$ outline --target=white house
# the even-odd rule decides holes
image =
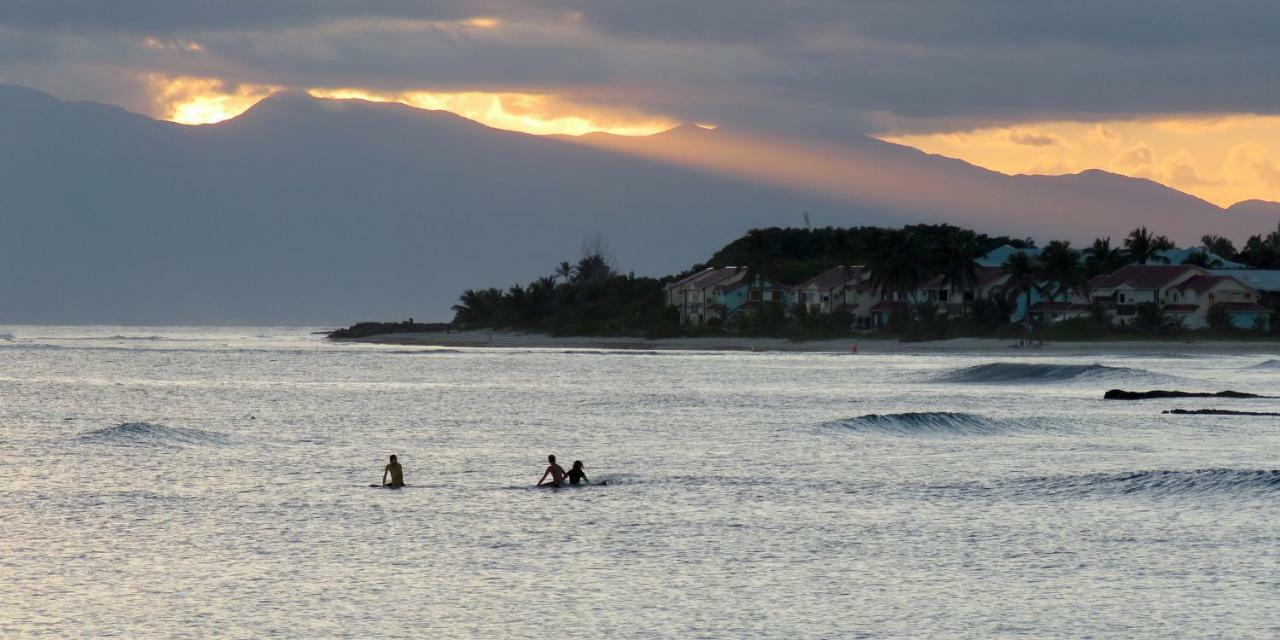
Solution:
[[[1187,328],[1201,328],[1207,326],[1210,313],[1216,308],[1226,312],[1229,323],[1240,328],[1252,328],[1256,318],[1262,317],[1265,324],[1270,310],[1258,304],[1258,292],[1231,275],[1212,275],[1207,270],[1191,265],[1128,265],[1110,274],[1097,276],[1090,281],[1091,299],[1103,305],[1116,324],[1129,325],[1136,316],[1138,304],[1151,303],[1159,305],[1163,313],[1179,318]]]

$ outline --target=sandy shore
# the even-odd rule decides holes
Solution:
[[[819,352],[824,353],[850,353],[853,340],[848,339],[795,342],[783,339],[730,337],[675,338],[651,340],[640,338],[554,337],[546,335],[480,331],[389,334],[346,341],[364,343],[415,346],[509,348],[670,350]],[[1101,341],[1053,342],[1042,347],[1018,348],[1013,341],[1004,339],[964,338],[924,342],[900,342],[896,340],[859,338],[858,353],[964,353],[987,352],[1056,355],[1120,353],[1179,353],[1280,354],[1280,341],[1227,341],[1215,340],[1193,341]]]

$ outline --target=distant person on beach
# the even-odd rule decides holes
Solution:
[[[562,467],[556,463],[556,459],[555,455],[548,455],[548,461],[549,465],[544,472],[543,476],[541,477],[536,486],[543,486],[548,475],[552,476],[551,486],[560,486],[566,477],[566,473]]]
[[[396,455],[390,455],[389,462],[385,467],[382,482],[382,486],[389,486],[392,488],[399,488],[404,486],[403,473],[402,467],[399,463]],[[388,485],[388,474],[390,477],[390,482]]]
[[[570,484],[576,485],[582,482],[587,484],[591,484],[585,473],[582,460],[575,460],[571,469],[567,474]]]

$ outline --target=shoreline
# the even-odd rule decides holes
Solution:
[[[675,351],[742,351],[816,353],[852,353],[851,346],[855,339],[837,339],[796,342],[781,338],[715,337],[692,337],[653,339],[626,337],[556,337],[548,335],[481,331],[459,331],[455,332],[405,333],[385,334],[352,339],[337,339],[333,342],[407,346],[518,349],[585,349]],[[1180,340],[1136,340],[1051,342],[1041,347],[1017,347],[1014,340],[991,338],[959,338],[921,342],[901,342],[895,339],[857,339],[858,353],[871,354],[988,353],[1002,353],[1012,355],[1086,355],[1098,353],[1168,353],[1280,355],[1280,341]]]

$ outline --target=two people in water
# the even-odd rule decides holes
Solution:
[[[584,470],[583,462],[579,460],[574,461],[571,470],[567,472],[557,463],[555,455],[548,455],[549,464],[536,486],[547,486],[560,487],[567,479],[570,485],[591,484]],[[402,467],[395,454],[389,456],[389,463],[385,466],[381,486],[397,489],[405,486]],[[551,479],[550,483],[546,482],[549,475]]]
[[[582,483],[591,484],[584,471],[582,460],[575,461],[570,471],[566,472],[556,461],[555,455],[548,455],[549,464],[536,486],[543,486],[548,477],[551,476],[551,482],[545,485],[556,487],[562,486],[566,478],[571,485]]]

